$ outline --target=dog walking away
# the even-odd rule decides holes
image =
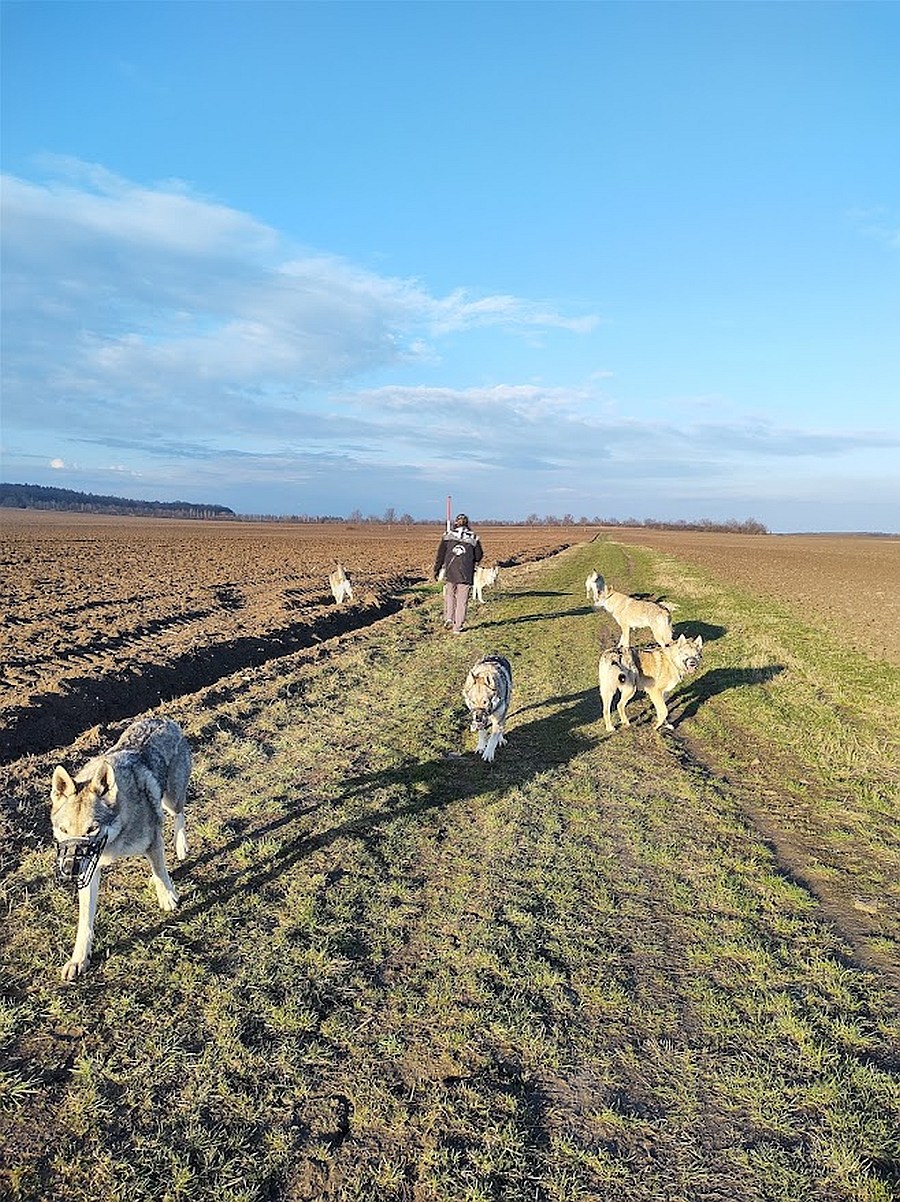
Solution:
[[[512,686],[512,670],[508,659],[501,655],[487,655],[474,664],[468,673],[463,688],[464,701],[472,716],[471,730],[478,733],[477,753],[487,762],[493,762],[497,746],[506,743],[505,732],[505,722],[511,698]]]
[[[602,576],[597,575],[594,584],[596,599],[594,603],[596,608],[606,610],[620,627],[619,646],[626,647],[630,646],[630,634],[633,629],[648,628],[659,645],[666,645],[673,641],[672,623],[670,607],[664,604],[640,599],[610,589]],[[589,576],[586,582],[586,589],[591,592]]]
[[[653,703],[656,713],[655,729],[672,728],[668,721],[666,697],[687,675],[698,668],[702,655],[702,637],[687,638],[683,633],[678,640],[665,646],[642,649],[623,647],[603,651],[599,657],[598,674],[605,727],[611,733],[614,729],[611,713],[614,696],[619,693],[618,712],[621,726],[631,725],[624,708],[638,690],[645,691]]]
[[[62,980],[71,981],[88,969],[91,954],[101,868],[119,858],[141,854],[147,857],[161,910],[174,911],[178,900],[166,866],[163,838],[163,809],[175,818],[175,846],[177,859],[183,860],[187,854],[184,809],[191,769],[191,750],[179,726],[167,718],[140,719],[127,728],[113,747],[92,760],[72,779],[62,766],[54,768],[51,787],[51,820],[57,847],[57,873],[65,883],[77,889],[79,909],[78,928],[71,957],[62,970]]]
[[[585,589],[587,600],[596,606],[599,601],[598,579],[602,581],[602,577],[595,571],[591,571],[585,579]]]
[[[473,590],[472,588],[473,596],[478,603],[483,603],[483,589],[494,585],[498,579],[499,573],[499,567],[495,566],[489,567],[484,567],[479,565],[474,568]]]
[[[328,581],[332,594],[337,605],[341,605],[346,600],[353,601],[353,592],[351,583],[345,572],[342,564],[338,562],[335,569],[328,577]]]

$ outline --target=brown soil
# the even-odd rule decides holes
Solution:
[[[429,581],[441,528],[370,525],[214,522],[110,517],[29,510],[3,510],[0,552],[3,580],[0,602],[4,657],[0,688],[0,764],[68,745],[89,728],[129,717],[224,678],[369,623],[422,598],[410,589]],[[504,565],[540,558],[584,536],[584,532],[543,527],[489,527],[481,533],[486,562]],[[354,601],[338,608],[330,593],[326,578],[339,558],[354,584]]]

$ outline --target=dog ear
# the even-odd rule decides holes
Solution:
[[[66,798],[74,796],[77,791],[75,783],[62,766],[56,766],[53,773],[51,787],[51,808],[56,809]]]
[[[97,768],[90,783],[90,790],[105,801],[107,805],[115,805],[115,799],[112,795],[115,789],[115,775],[112,766],[104,760]]]
[[[698,650],[702,647],[703,643],[703,639],[701,635],[698,635],[695,640],[695,643]]]

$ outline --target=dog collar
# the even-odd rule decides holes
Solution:
[[[106,831],[96,835],[60,841],[57,846],[57,873],[62,883],[78,891],[90,883],[108,838]]]

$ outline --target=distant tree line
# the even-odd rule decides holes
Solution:
[[[756,519],[717,521],[709,519],[666,521],[655,519],[585,517],[576,518],[570,514],[560,516],[552,514],[541,516],[533,513],[523,520],[513,520],[506,518],[478,519],[477,527],[506,526],[598,526],[624,528],[642,528],[681,531],[708,531],[750,534],[769,534],[768,528]],[[382,515],[364,514],[357,508],[349,516],[296,514],[284,515],[241,515],[243,520],[270,522],[325,523],[341,523],[351,526],[376,524],[390,526],[433,526],[439,523],[437,518],[415,519],[407,512],[400,513],[389,507]]]
[[[80,492],[58,487],[10,483],[0,483],[0,507],[66,511],[121,515],[154,516],[166,516],[188,518],[206,518],[235,517],[234,511],[224,505],[198,504],[182,501],[167,502],[138,500]]]
[[[647,528],[680,531],[708,531],[753,534],[766,534],[771,533],[764,524],[755,519],[716,521],[711,519],[683,520],[638,519],[633,517],[622,519],[595,516],[591,519],[584,516],[575,519],[570,513],[559,517],[550,514],[540,518],[537,514],[530,514],[524,522],[528,525],[550,525],[555,526],[578,525],[607,526],[625,528]],[[481,525],[489,524],[481,521]]]
[[[283,514],[237,514],[227,506],[181,502],[143,501],[84,493],[62,488],[23,484],[0,483],[0,507],[47,509],[95,513],[193,518],[210,518],[272,523],[283,522],[322,524],[345,523],[352,526],[368,524],[409,527],[415,525],[435,526],[437,519],[415,519],[407,512],[400,513],[393,507],[387,507],[383,513],[366,515],[357,507],[346,518],[336,515]],[[478,520],[477,526],[596,526],[630,528],[646,528],[679,531],[702,531],[750,534],[769,534],[768,527],[755,519],[716,521],[710,519],[667,521],[655,519],[585,517],[575,518],[570,512],[562,515],[531,513],[523,522],[500,518]]]

